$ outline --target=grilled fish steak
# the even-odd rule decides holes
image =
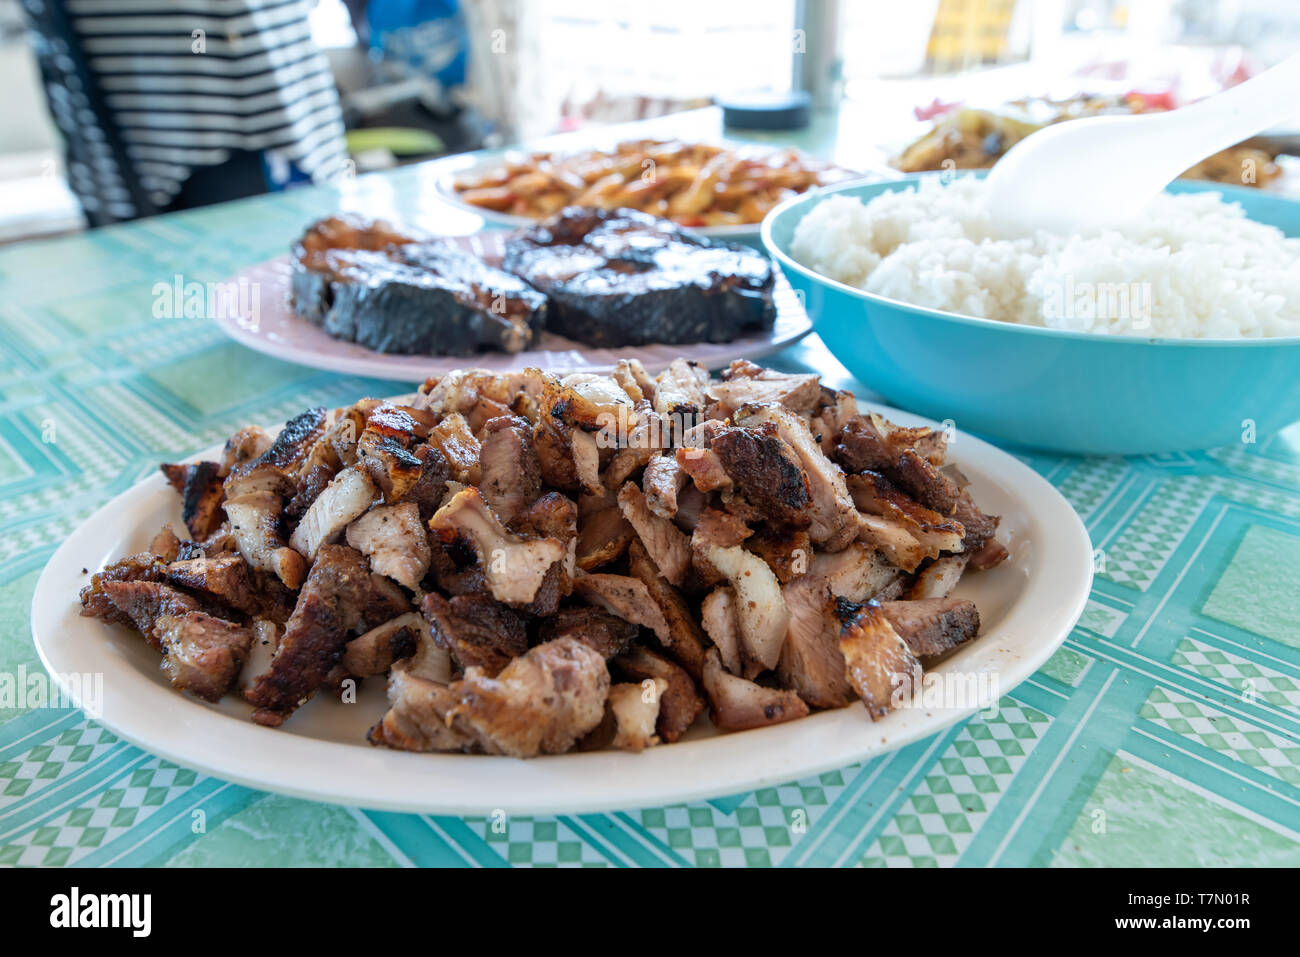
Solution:
[[[653,343],[726,342],[747,332],[772,328],[776,314],[772,296],[775,276],[768,258],[748,247],[711,241],[654,216],[627,209],[608,210],[571,207],[507,240],[503,266],[549,296],[548,330],[597,348]]]
[[[315,224],[295,247],[292,265],[292,303],[298,315],[322,327],[329,334],[379,352],[424,355],[470,355],[485,348],[513,353],[529,348],[543,324],[547,309],[546,298],[515,276],[490,265],[449,241],[416,241],[388,230],[383,224],[351,221],[352,228],[334,225],[344,221],[334,218]]]

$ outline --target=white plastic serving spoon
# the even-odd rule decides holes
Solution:
[[[1082,118],[1045,127],[1020,141],[997,162],[987,178],[987,194],[996,227],[1005,236],[1029,235],[1036,229],[1069,232],[1115,224],[1137,216],[1171,180],[1201,160],[1295,115],[1300,108],[1300,54],[1295,55],[1256,77],[1196,103],[1167,112]]]

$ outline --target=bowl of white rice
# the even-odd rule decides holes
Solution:
[[[1008,239],[1000,235],[979,175],[924,174],[893,182],[848,184],[793,198],[771,212],[762,226],[763,242],[803,298],[819,335],[852,373],[893,403],[983,435],[1030,447],[1085,454],[1172,452],[1259,440],[1300,417],[1300,201],[1248,188],[1180,181],[1129,222],[1113,228],[1072,235],[1046,233]]]

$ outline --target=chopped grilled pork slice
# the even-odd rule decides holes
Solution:
[[[723,580],[725,576],[709,562],[707,555],[709,548],[714,546],[727,547],[738,546],[753,534],[752,530],[736,516],[726,511],[706,507],[700,513],[691,538],[693,570],[700,584],[709,587]]]
[[[477,550],[487,586],[497,600],[508,604],[525,605],[534,600],[552,565],[567,558],[567,544],[553,538],[525,539],[513,534],[506,529],[476,488],[468,487],[457,492],[430,520],[429,525],[434,534],[446,545],[460,539],[468,539]]]
[[[779,531],[768,529],[760,530],[746,541],[745,546],[764,560],[783,584],[793,580],[808,571],[814,555],[809,535],[804,531],[793,531],[787,528]]]
[[[132,625],[132,620],[115,606],[104,590],[105,584],[115,581],[161,581],[165,574],[166,564],[158,555],[148,552],[142,552],[122,559],[107,566],[92,576],[90,583],[81,589],[79,595],[82,606],[80,616],[101,618],[106,621]]]
[[[390,670],[395,661],[408,657],[414,653],[421,638],[429,634],[429,625],[418,612],[408,612],[368,631],[347,643],[341,662],[348,674],[357,677],[367,677],[384,674]]]
[[[579,532],[576,545],[576,566],[585,571],[591,571],[615,560],[622,555],[636,534],[624,517],[613,495],[592,496],[585,493],[581,496],[579,510]]]
[[[897,567],[890,562],[881,551],[860,542],[855,542],[843,551],[835,553],[820,553],[815,556],[810,571],[811,577],[826,582],[831,594],[859,602],[867,601],[894,587],[903,577]]]
[[[970,557],[963,554],[942,557],[928,564],[917,576],[915,581],[907,591],[906,598],[911,601],[933,598],[945,598],[957,584],[966,568]]]
[[[297,478],[294,486],[293,493],[284,506],[283,511],[284,519],[287,524],[296,525],[336,475],[339,470],[327,465],[317,465],[300,474]]]
[[[710,383],[707,393],[731,412],[747,405],[779,403],[798,413],[810,413],[821,397],[820,379],[816,374],[788,374],[761,367],[747,360],[734,360],[728,369],[722,372],[722,382]]]
[[[526,651],[528,646],[525,619],[509,608],[484,595],[457,595],[448,601],[434,591],[425,596],[421,609],[429,624],[433,642],[448,651],[461,670],[476,667],[489,676],[495,676],[514,659]]]
[[[765,517],[777,525],[803,529],[809,526],[813,503],[810,480],[794,449],[780,436],[772,423],[764,423],[756,428],[725,428],[712,438],[710,448],[717,456],[727,474],[747,500]]]
[[[362,624],[365,629],[374,628],[410,610],[411,600],[400,586],[387,577],[372,572],[369,577],[370,589],[362,608]]]
[[[699,491],[707,493],[712,491],[731,488],[733,483],[718,453],[708,448],[690,446],[676,449],[675,456],[678,465],[687,475]]]
[[[235,467],[225,479],[223,485],[224,494],[228,500],[261,493],[267,493],[281,499],[294,494],[297,489],[297,482],[285,473],[282,469],[266,464],[246,464]]]
[[[948,597],[908,601],[892,601],[880,603],[880,608],[895,630],[904,640],[913,654],[918,657],[927,657],[944,653],[976,636],[980,625],[979,613],[975,605],[967,600]]]
[[[828,708],[842,707],[853,700],[853,693],[845,676],[845,661],[839,647],[839,630],[830,614],[831,592],[825,579],[814,575],[806,575],[782,587],[783,596],[790,615],[789,624],[778,665],[778,674],[783,686],[794,691],[810,706]]]
[[[651,407],[649,402],[644,399],[637,403],[634,412],[624,421],[614,420],[600,431],[597,445],[616,448],[604,466],[602,481],[607,488],[617,489],[635,473],[672,444],[671,429]]]
[[[714,726],[726,731],[744,730],[766,726],[804,717],[809,713],[808,705],[793,691],[767,688],[725,671],[717,654],[711,652],[704,670],[703,685],[710,700]]]
[[[221,506],[224,494],[219,463],[205,461],[189,464],[164,464],[159,467],[168,481],[182,498],[182,517],[193,539],[206,539],[224,520]]]
[[[371,744],[399,750],[419,752],[474,752],[482,750],[474,737],[449,723],[448,715],[460,702],[459,696],[446,684],[425,678],[403,667],[404,662],[399,662],[390,673],[387,689],[389,708],[382,720],[368,731],[367,737]]]
[[[601,722],[610,681],[604,659],[587,645],[569,637],[538,645],[512,661],[495,679],[474,668],[461,680],[451,686],[461,699],[449,714],[453,724],[467,728],[488,752],[524,758],[544,753],[561,753],[570,749],[576,740],[587,734]]]
[[[831,610],[840,626],[840,649],[845,661],[845,675],[850,685],[863,701],[870,716],[875,721],[903,701],[910,699],[921,678],[921,666],[904,640],[895,630],[879,604],[875,602],[860,604],[837,597]]]
[[[452,412],[467,413],[484,398],[509,406],[523,393],[534,390],[533,378],[546,379],[550,378],[534,368],[517,373],[496,374],[481,368],[455,369],[440,378],[427,380],[420,390],[421,394],[412,403],[415,407],[427,410],[437,416],[443,416]],[[540,383],[535,388],[540,391]]]
[[[953,514],[954,518],[962,524],[965,533],[961,550],[973,556],[978,552],[993,538],[1000,521],[998,517],[986,515],[975,504],[968,490],[964,489],[959,492]],[[987,568],[997,564],[1005,555],[995,557],[987,556],[995,559],[989,564],[981,562],[978,567]]]
[[[835,445],[834,457],[848,472],[859,472],[867,469],[884,472],[892,478],[904,451],[913,450],[936,468],[942,464],[946,453],[947,433],[923,428],[904,428],[889,422],[875,412],[838,419],[840,426]],[[949,510],[938,508],[943,513]]]
[[[640,361],[636,359],[623,359],[618,362],[611,376],[624,390],[634,402],[645,400],[653,402],[655,391],[654,382]]]
[[[543,642],[563,637],[568,637],[584,642],[608,660],[623,651],[638,634],[639,626],[623,619],[601,608],[589,606],[575,606],[559,610],[555,615],[542,620],[538,635]]]
[[[659,712],[661,696],[668,688],[668,683],[662,679],[647,679],[642,684],[622,683],[611,686],[606,706],[615,721],[615,732],[610,746],[616,749],[638,752],[661,742],[655,731]]]
[[[956,552],[962,550],[966,532],[960,522],[924,506],[906,496],[882,474],[868,470],[848,477],[847,483],[854,502],[860,512],[883,517],[905,528],[909,534],[928,548],[935,558],[939,552]]]
[[[157,632],[157,620],[166,616],[182,616],[192,611],[200,610],[199,604],[194,598],[160,582],[144,581],[107,581],[102,584],[103,596],[143,635],[150,645],[160,652],[164,650]]]
[[[343,654],[350,632],[362,621],[363,608],[371,593],[370,575],[363,557],[355,549],[336,545],[323,545],[320,550],[304,584],[268,672],[262,674],[246,698],[258,708],[252,719],[261,724],[279,726],[321,684]]]
[[[565,405],[565,416],[572,423],[588,431],[610,427],[629,416],[634,411],[634,402],[611,376],[588,373],[573,373],[562,378],[559,382],[558,400]]]
[[[457,412],[446,415],[431,431],[428,438],[428,444],[436,449],[442,456],[447,466],[450,478],[464,484],[477,485],[480,479],[480,457],[481,447],[463,415]]]
[[[664,416],[677,415],[680,421],[683,417],[692,417],[704,411],[709,402],[706,390],[710,381],[707,369],[695,362],[678,358],[656,377],[654,403],[655,411]]]
[[[346,542],[368,558],[373,572],[387,576],[412,591],[416,590],[429,569],[431,554],[427,530],[420,520],[418,505],[412,502],[403,502],[398,504],[375,506],[347,526]]]
[[[789,622],[789,614],[776,576],[762,559],[738,546],[727,547],[709,546],[704,554],[711,565],[729,580],[736,593],[736,609],[746,673],[751,676],[776,666]]]
[[[706,646],[704,635],[690,607],[682,596],[660,573],[656,564],[639,541],[634,541],[629,548],[628,564],[630,573],[644,583],[651,597],[658,605],[668,626],[671,641],[663,642],[669,654],[696,680],[701,677]]]
[[[209,701],[218,701],[234,684],[253,639],[252,629],[197,611],[190,611],[182,615],[164,615],[156,622],[156,634],[164,654],[162,667],[175,688],[190,692]]]
[[[705,631],[718,650],[724,668],[734,674],[742,674],[743,664],[741,654],[735,592],[729,585],[721,585],[714,589],[701,603],[701,621]]]
[[[968,567],[973,571],[982,571],[996,566],[1008,558],[1009,554],[1007,548],[994,538],[990,537],[984,543],[971,557]]]
[[[512,416],[493,418],[486,423],[480,456],[482,471],[480,491],[504,523],[508,524],[541,494],[541,469],[537,454],[532,443],[532,426],[524,419]]]
[[[249,464],[273,466],[287,472],[299,467],[307,453],[323,433],[328,423],[328,414],[322,406],[304,411],[286,422],[269,447]]]
[[[283,502],[281,497],[271,491],[261,491],[225,500],[225,509],[230,521],[231,532],[237,542],[240,554],[251,567],[274,573],[289,589],[299,589],[305,576],[307,565],[302,555],[288,545],[280,531]]]
[[[367,474],[381,492],[386,502],[395,502],[403,500],[422,475],[424,463],[396,437],[386,434],[378,428],[368,427],[361,435],[356,444],[357,457],[356,466]]]
[[[677,514],[679,494],[682,490],[688,477],[677,461],[675,454],[669,452],[655,455],[647,462],[642,479],[642,486],[648,507],[652,513],[662,518],[671,519]]]
[[[664,646],[671,646],[674,637],[660,607],[651,595],[646,585],[639,579],[627,576],[601,573],[580,575],[574,581],[574,592],[578,597],[627,621],[650,628]]]
[[[151,541],[148,551],[166,562],[176,561],[179,553],[181,543],[170,524],[164,526],[154,537]]]
[[[689,538],[678,529],[670,520],[659,517],[649,510],[644,493],[633,483],[629,482],[619,492],[618,501],[623,515],[636,531],[640,542],[652,558],[660,573],[671,584],[680,586],[689,567],[691,555]]]
[[[220,473],[223,477],[229,475],[233,469],[259,457],[271,447],[274,439],[263,429],[256,426],[250,426],[239,430],[228,439],[224,447],[220,467]]]
[[[666,743],[678,741],[694,723],[706,705],[689,674],[675,663],[643,646],[634,645],[614,660],[615,670],[627,680],[641,682],[648,680],[663,681],[667,686],[659,695],[659,709],[655,730]]]
[[[428,444],[416,446],[413,453],[421,462],[421,475],[403,497],[403,501],[414,502],[418,507],[421,520],[426,523],[441,504],[447,490],[447,482],[450,476],[450,470],[446,459],[438,448]]]
[[[929,460],[913,449],[908,449],[901,454],[890,477],[908,494],[922,504],[942,514],[952,514],[958,503],[961,491],[949,477],[937,469]]]
[[[266,600],[253,577],[249,567],[239,554],[231,554],[212,558],[201,558],[177,561],[167,566],[164,573],[166,580],[172,585],[198,592],[206,598],[255,617],[265,610]]]
[[[859,533],[862,540],[876,547],[895,565],[907,572],[912,572],[927,558],[937,555],[937,550],[928,547],[917,540],[907,528],[893,519],[875,515],[859,513]]]
[[[688,483],[681,491],[678,497],[676,511],[673,517],[674,523],[688,533],[693,533],[698,523],[701,514],[708,503],[708,496],[700,491],[693,483]]]
[[[858,534],[857,513],[847,489],[843,471],[824,454],[803,419],[778,404],[748,408],[736,414],[738,424],[751,427],[767,423],[774,425],[780,438],[794,451],[807,475],[812,499],[810,534],[813,543],[828,551],[837,551],[847,546]]]
[[[847,422],[859,414],[856,398],[852,393],[843,390],[834,392],[826,387],[821,387],[821,396],[813,413],[810,423],[810,428],[826,456],[833,458],[839,434]]]
[[[255,685],[259,677],[269,670],[280,640],[280,628],[275,622],[264,618],[255,618],[251,624],[252,640],[239,675],[237,684],[240,695],[246,698],[248,693]]]
[[[291,546],[310,560],[314,560],[320,548],[336,540],[352,522],[366,512],[376,498],[377,490],[369,475],[359,467],[351,467],[340,472],[315,500],[302,518],[290,539]]]

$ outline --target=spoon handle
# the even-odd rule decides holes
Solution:
[[[1176,125],[1190,151],[1207,156],[1240,142],[1294,115],[1300,102],[1300,52],[1253,78],[1196,103],[1183,107],[1168,114],[1171,125]]]

